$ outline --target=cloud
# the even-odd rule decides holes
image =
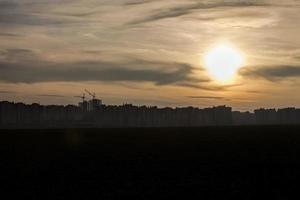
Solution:
[[[20,34],[10,33],[0,33],[0,36],[5,37],[17,37],[22,36]]]
[[[62,98],[67,97],[62,95],[46,94],[40,94],[35,96],[44,97],[51,97]]]
[[[69,0],[64,0],[60,1],[56,0],[52,0],[50,1],[46,0],[36,1],[38,0],[15,1],[7,1],[5,0],[0,2],[0,24],[8,26],[15,26],[17,27],[22,25],[39,26],[58,25],[78,22],[78,19],[67,17],[57,15],[49,12],[53,6],[58,6],[62,5],[66,6]]]
[[[134,0],[136,1],[132,1],[124,3],[125,6],[131,6],[142,5],[148,3],[150,3],[156,0]]]
[[[3,0],[1,1],[0,2],[0,8],[1,10],[14,9],[16,8],[18,4],[16,2],[9,0]]]
[[[133,69],[122,67],[122,64],[110,63],[101,62],[85,63],[78,63],[55,65],[49,64],[45,66],[37,66],[12,63],[6,62],[0,62],[1,73],[0,80],[7,82],[16,82],[14,83],[22,82],[27,83],[42,82],[65,81],[105,81],[110,82],[121,81],[144,82],[153,82],[157,85],[163,85],[172,84],[184,81],[189,81],[202,82],[208,80],[203,80],[192,78],[190,76],[192,68],[189,64],[173,63],[173,66],[177,68],[175,71],[166,71],[162,69],[153,70],[149,69]],[[160,63],[162,67],[165,63]]]
[[[151,82],[157,85],[182,85],[189,84],[194,87],[200,83],[210,82],[205,78],[196,78],[191,76],[194,69],[191,65],[185,63],[153,61],[133,59],[127,61],[117,62],[90,61],[71,63],[63,63],[59,64],[41,60],[31,49],[9,49],[3,51],[4,58],[0,62],[0,80],[4,82],[17,83],[58,82],[56,81],[71,82],[93,81],[114,82],[122,81],[135,82]]]
[[[261,6],[265,6],[269,4],[264,4],[255,2],[251,2],[246,0],[241,0],[239,1],[234,1],[230,2],[226,1],[221,2],[209,3],[202,3],[204,2],[194,4],[184,5],[174,7],[167,9],[162,9],[154,11],[153,13],[148,16],[145,17],[131,22],[128,24],[132,25],[151,22],[168,18],[173,18],[178,17],[189,14],[196,10],[210,9],[224,7],[246,7]]]
[[[277,66],[261,67],[257,67],[253,68],[249,67],[243,68],[238,72],[243,76],[247,76],[257,78],[262,78],[266,79],[270,81],[278,81],[289,78],[293,78],[300,77],[300,66],[290,65],[285,65],[281,66]]]
[[[264,94],[268,93],[265,91],[253,90],[249,90],[244,92],[255,94]]]
[[[0,89],[0,93],[3,94],[12,94],[16,92],[10,91],[1,91]]]
[[[213,99],[217,100],[218,99],[224,99],[224,97],[214,96],[187,96],[188,98],[195,99]]]
[[[33,55],[34,54],[33,50],[21,48],[13,48],[11,49],[7,49],[3,51],[4,53],[2,54],[8,55],[12,55],[17,56],[29,54]]]
[[[0,56],[4,57],[4,60],[11,61],[24,62],[28,62],[28,60],[36,60],[37,57],[35,52],[33,50],[29,49],[15,48],[11,48],[13,49],[9,49],[1,50],[0,48]]]
[[[66,18],[54,16],[49,16],[41,14],[15,13],[0,13],[0,24],[13,25],[25,25],[40,26],[55,25],[68,24],[77,22],[77,20]]]

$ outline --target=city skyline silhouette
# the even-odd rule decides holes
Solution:
[[[232,108],[224,105],[205,108],[190,107],[175,107],[177,108],[165,107],[159,108],[156,106],[136,106],[131,104],[115,105],[104,105],[101,100],[97,99],[93,96],[92,100],[86,101],[82,95],[83,101],[79,102],[77,106],[73,105],[69,105],[65,106],[61,105],[40,105],[36,103],[31,104],[17,103],[5,101],[0,102],[0,127],[5,128],[13,127],[16,128],[82,128],[129,127],[191,127],[210,126],[265,125],[293,125],[300,124],[300,108],[291,107],[275,109],[268,109],[262,108],[256,109],[252,112],[232,111]]]

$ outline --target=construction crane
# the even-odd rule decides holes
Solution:
[[[96,94],[94,93],[92,93],[86,89],[84,90],[93,98],[91,99],[95,99],[96,98]]]
[[[73,97],[80,98],[81,98],[83,103],[85,100],[85,96],[84,92],[82,96],[75,96]]]

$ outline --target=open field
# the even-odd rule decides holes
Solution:
[[[0,160],[2,191],[15,190],[12,194],[23,198],[38,199],[112,199],[124,197],[131,197],[131,199],[161,199],[203,197],[207,199],[253,199],[259,196],[274,199],[287,199],[298,192],[300,176],[300,126],[254,126],[252,127],[213,127],[191,128],[161,128],[127,129],[78,129],[56,130],[0,130]]]

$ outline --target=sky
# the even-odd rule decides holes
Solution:
[[[97,95],[106,104],[115,104],[132,103],[138,105],[151,105],[175,107],[193,106],[206,107],[217,105],[228,105],[237,110],[250,110],[260,107],[300,107],[300,0],[138,0],[0,0],[0,100],[21,101],[26,103],[57,104],[75,104],[81,100],[75,97],[82,94],[86,88]],[[226,84],[219,83],[211,77],[203,63],[204,57],[209,50],[225,42],[234,45],[242,54],[245,60],[232,83]]]

